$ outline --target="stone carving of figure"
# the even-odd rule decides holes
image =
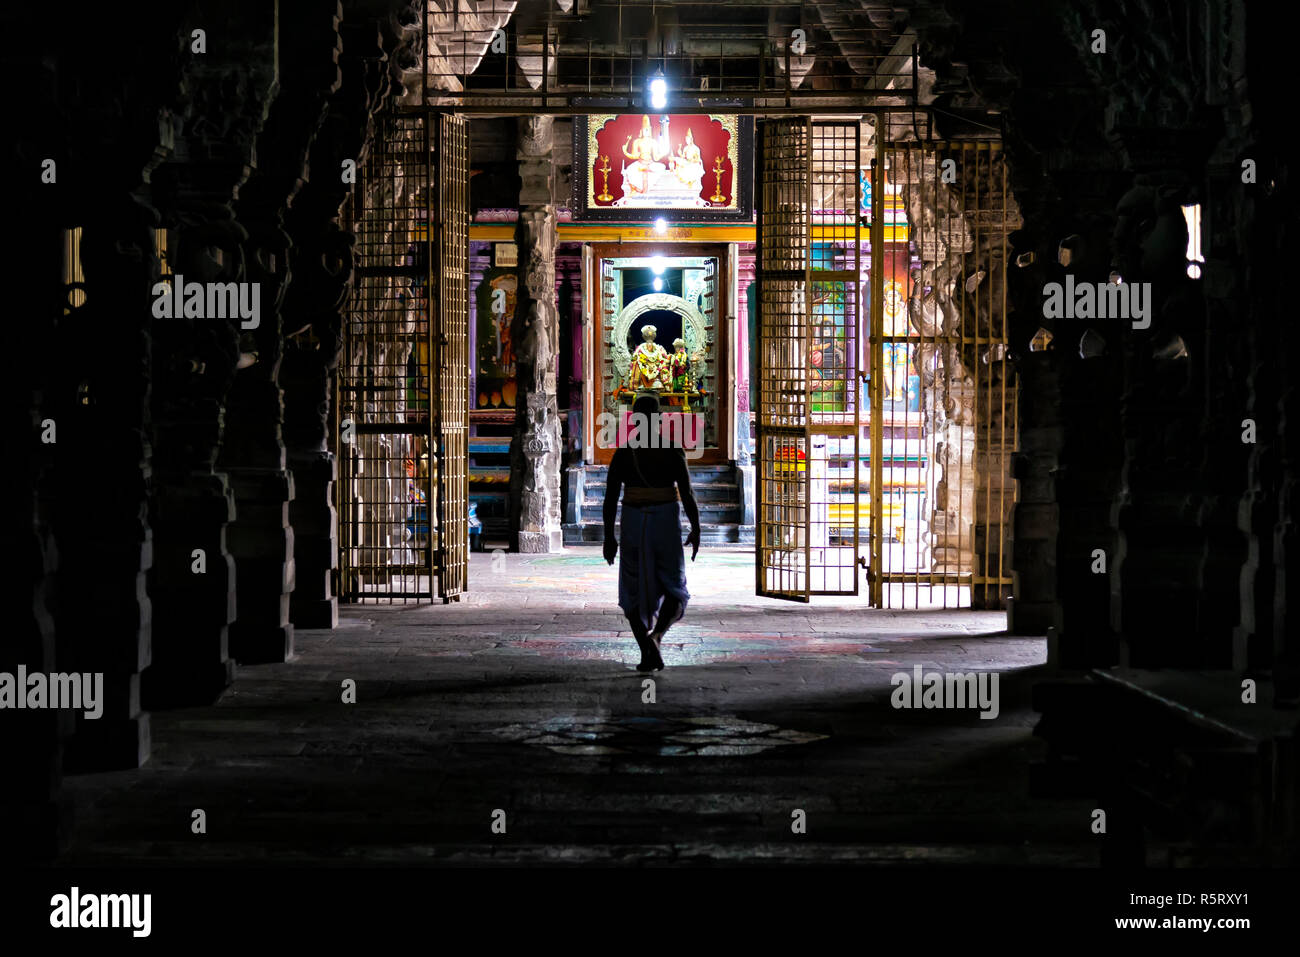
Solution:
[[[667,390],[671,374],[670,365],[670,358],[665,349],[654,341],[657,333],[656,327],[652,325],[645,325],[642,330],[643,343],[636,348],[631,357],[630,379],[632,388],[662,391]]]
[[[530,155],[541,155],[548,150],[552,129],[553,117],[545,115],[530,115],[524,119],[522,140],[521,147],[522,151]]]
[[[624,167],[624,194],[649,192],[652,179],[667,168],[660,161],[665,155],[652,131],[649,116],[644,114],[640,132],[635,140],[630,135],[622,148],[623,156],[632,162]]]
[[[702,188],[702,182],[705,171],[700,148],[695,144],[692,130],[688,127],[684,143],[679,149],[678,153],[669,159],[675,174],[682,183],[692,186],[698,191]]]

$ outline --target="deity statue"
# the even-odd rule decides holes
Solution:
[[[680,147],[677,154],[668,159],[678,179],[684,184],[692,186],[697,192],[701,189],[702,179],[705,172],[700,149],[695,143],[692,130],[688,127],[685,136],[684,144]]]
[[[665,349],[654,341],[657,333],[656,326],[647,325],[642,328],[643,341],[631,355],[630,385],[636,389],[663,391],[667,389],[670,376],[670,358]]]
[[[673,341],[674,352],[669,358],[671,377],[671,391],[676,392],[687,393],[695,391],[690,373],[690,357],[686,350],[686,343],[682,338],[678,338]]]
[[[634,162],[624,168],[625,193],[638,192],[644,194],[650,190],[651,181],[667,168],[660,160],[666,155],[666,149],[660,146],[653,133],[648,115],[644,115],[640,132],[635,140],[629,135],[622,150],[625,158]]]

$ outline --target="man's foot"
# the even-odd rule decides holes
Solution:
[[[658,642],[649,636],[635,635],[640,648],[642,657],[635,669],[641,673],[662,670],[665,666],[659,650]]]

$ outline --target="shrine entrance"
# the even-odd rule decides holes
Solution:
[[[732,368],[729,317],[734,284],[730,280],[733,258],[726,244],[650,244],[589,246],[588,290],[594,305],[583,352],[588,358],[585,410],[587,462],[607,466],[617,445],[608,426],[625,418],[640,388],[658,391],[663,413],[682,418],[682,432],[692,465],[719,465],[732,458]]]

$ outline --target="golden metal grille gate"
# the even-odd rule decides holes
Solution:
[[[996,143],[886,145],[877,137],[874,160],[859,161],[857,125],[804,120],[772,120],[761,125],[758,200],[759,341],[757,345],[758,419],[756,589],[760,595],[806,601],[815,594],[857,594],[855,567],[861,551],[872,606],[1002,608],[1010,590],[1009,523],[1017,493],[1008,466],[1018,440],[1015,374],[1007,358],[1006,284],[1008,232],[1019,225],[1008,213],[1005,162]],[[859,337],[858,289],[868,285],[869,317]],[[866,277],[858,254],[868,224],[872,260]],[[858,193],[863,167],[870,169],[870,200]]]
[[[877,146],[884,188],[873,188],[870,339],[871,450],[872,501],[882,503],[873,513],[868,579],[873,606],[1003,608],[1011,586],[1009,555],[1010,518],[1017,495],[1009,460],[1018,443],[1017,382],[1008,355],[1006,286],[1009,231],[1021,225],[1008,211],[1006,164],[998,143],[968,142]]]
[[[468,238],[469,213],[468,194],[468,121],[463,116],[445,115],[427,117],[426,139],[436,123],[436,148],[429,151],[436,159],[436,206],[429,207],[427,221],[436,224],[430,286],[437,290],[432,336],[435,380],[434,424],[440,465],[438,562],[439,592],[444,602],[460,596],[468,588],[468,463],[469,411]]]
[[[350,216],[357,233],[355,282],[338,379],[339,436],[340,594],[347,601],[415,601],[456,598],[465,590],[468,552],[467,480],[468,402],[467,238],[467,135],[463,117],[385,114],[377,119],[372,151],[360,169]]]
[[[803,601],[815,595],[858,594],[860,363],[858,308],[860,277],[859,157],[860,129],[858,122],[815,122],[805,119],[765,121],[760,136],[757,254],[759,339],[756,364],[759,404],[757,427],[756,591],[759,595]]]

